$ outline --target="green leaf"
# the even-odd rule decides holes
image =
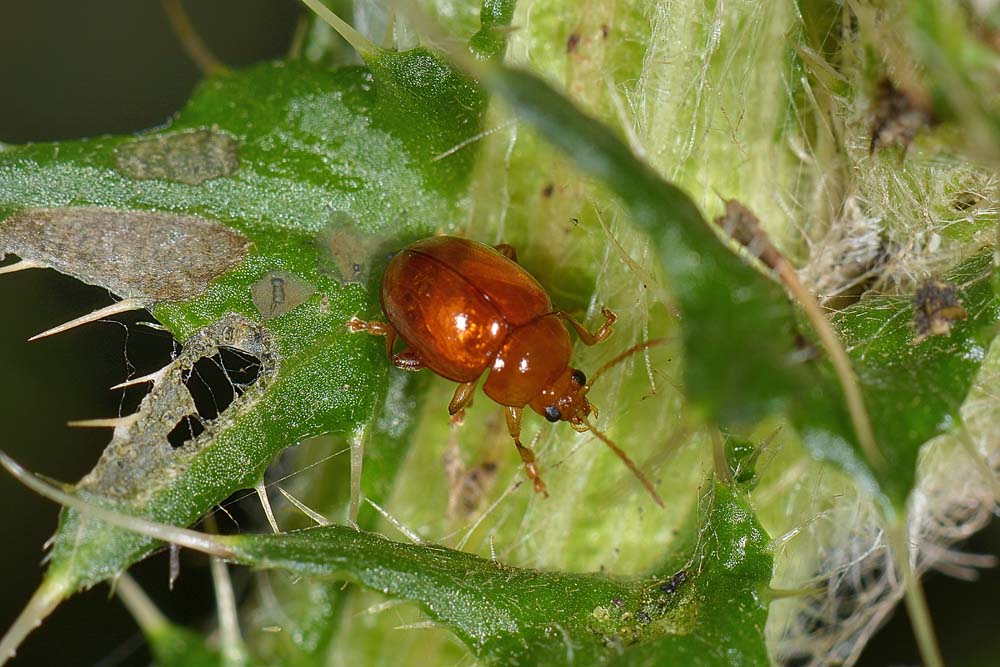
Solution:
[[[567,100],[540,79],[526,72],[496,68],[487,81],[510,102],[519,116],[535,125],[544,137],[569,154],[579,169],[603,182],[627,204],[634,223],[653,240],[671,289],[684,316],[683,336],[686,353],[684,380],[688,397],[710,417],[724,423],[746,422],[775,411],[803,384],[807,373],[791,354],[795,329],[794,314],[781,288],[735,254],[712,231],[688,195],[662,179],[628,150],[624,143],[599,122],[581,113]]]
[[[745,499],[723,485],[715,484],[707,492],[698,522],[690,527],[690,549],[666,560],[648,577],[612,578],[602,574],[572,574],[521,569],[444,547],[395,543],[377,535],[337,525],[275,535],[244,534],[217,538],[232,551],[234,561],[255,567],[287,570],[300,576],[345,578],[390,596],[416,601],[432,619],[451,628],[480,660],[497,665],[564,664],[664,664],[663,660],[698,666],[768,665],[763,636],[772,564],[768,539]]]
[[[133,140],[124,137],[9,148],[0,157],[0,212],[12,217],[0,225],[0,249],[44,258],[53,236],[66,248],[83,247],[90,220],[110,216],[107,226],[168,224],[172,235],[196,240],[192,245],[201,255],[220,249],[204,239],[204,229],[232,228],[250,244],[246,257],[234,256],[235,268],[214,276],[207,288],[185,284],[163,295],[115,268],[114,253],[138,255],[174,274],[194,264],[191,253],[172,253],[169,242],[150,246],[144,234],[121,236],[106,248],[103,273],[99,254],[66,251],[67,272],[153,305],[156,318],[186,346],[141,406],[139,420],[119,430],[99,465],[78,487],[97,502],[173,524],[189,524],[237,489],[253,486],[282,448],[327,432],[369,440],[384,406],[388,370],[379,341],[347,332],[346,319],[372,311],[374,290],[352,282],[376,270],[382,243],[393,244],[393,235],[414,236],[454,224],[475,152],[471,147],[438,160],[430,159],[477,133],[486,98],[478,88],[428,51],[371,54],[371,69],[354,67],[331,71],[300,62],[268,64],[206,80],[168,129]],[[54,545],[48,577],[62,580],[69,591],[91,585],[117,573],[149,552],[156,543],[70,513],[64,514]],[[255,358],[259,377],[219,417],[203,419],[206,433],[175,448],[164,436],[194,410],[182,382],[199,359],[215,355],[220,348],[235,348]],[[375,500],[385,494],[406,440],[406,428],[393,428],[393,442],[363,481]],[[271,298],[276,279],[284,291],[262,312],[259,297]],[[182,212],[192,217],[148,217],[143,211]],[[358,276],[349,271],[354,264],[364,268]]]
[[[915,345],[912,300],[900,297],[880,296],[866,299],[836,315],[833,321],[843,338],[857,370],[879,442],[887,444],[884,448],[895,475],[881,479],[893,497],[903,496],[912,485],[921,446],[930,439],[961,426],[960,409],[995,337],[1000,316],[1000,303],[995,292],[995,272],[992,252],[985,252],[968,260],[941,278],[946,282],[958,285],[958,297],[969,314],[968,320],[956,322],[950,335],[934,336]]]
[[[150,643],[158,667],[224,667],[225,663],[219,652],[208,647],[203,636],[199,633],[171,624],[166,624],[148,632],[147,637]]]
[[[506,34],[510,29],[516,4],[515,0],[484,0],[480,16],[481,29],[470,39],[470,45],[475,53],[482,58],[495,58],[502,57],[506,48]]]

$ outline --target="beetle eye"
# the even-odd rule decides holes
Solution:
[[[558,408],[554,405],[551,405],[546,407],[544,411],[544,415],[548,421],[553,422],[558,422],[562,417],[562,416]]]
[[[582,371],[578,369],[574,369],[571,375],[571,380],[579,386],[585,386],[587,381],[586,375]]]

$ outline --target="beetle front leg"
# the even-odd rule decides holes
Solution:
[[[612,311],[606,307],[602,307],[601,311],[605,321],[599,329],[595,332],[591,333],[579,322],[570,315],[564,311],[558,311],[556,315],[572,326],[578,335],[580,339],[585,345],[592,346],[606,339],[612,332],[612,326],[617,319],[617,315]]]
[[[520,441],[520,427],[523,408],[505,406],[505,412],[507,427],[525,467],[526,474],[533,483],[535,491],[548,497],[547,488],[540,476],[533,451],[523,445]]]
[[[356,317],[352,317],[347,323],[348,330],[352,333],[366,332],[374,336],[384,336],[386,339],[386,351],[387,355],[390,359],[394,358],[392,350],[398,337],[396,330],[389,324],[385,322],[375,321],[364,321]]]

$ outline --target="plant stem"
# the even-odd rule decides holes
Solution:
[[[9,660],[14,657],[18,648],[29,633],[39,626],[42,622],[60,603],[70,592],[68,584],[62,579],[54,579],[50,577],[45,579],[33,595],[25,607],[0,641],[0,666],[4,665]]]
[[[844,347],[824,314],[815,298],[800,281],[797,273],[789,262],[783,258],[775,270],[792,295],[804,310],[832,363],[843,391],[848,411],[859,443],[870,463],[884,470],[887,466],[887,462],[878,447],[867,411],[865,407],[859,381]]]
[[[76,510],[90,514],[96,518],[116,526],[167,542],[175,543],[181,546],[226,559],[231,559],[234,555],[231,548],[219,538],[196,531],[158,523],[99,506],[88,501],[60,490],[49,482],[43,480],[28,472],[5,453],[0,450],[0,465],[20,482],[43,497]],[[0,640],[0,648],[6,645]]]
[[[925,667],[945,667],[934,632],[933,625],[920,579],[916,575],[911,565],[909,537],[905,517],[897,517],[894,524],[890,526],[888,532],[891,548],[897,564],[903,574],[904,599],[921,656]]]
[[[228,71],[226,66],[208,47],[194,28],[180,0],[161,0],[163,8],[172,27],[180,43],[188,55],[205,76]]]

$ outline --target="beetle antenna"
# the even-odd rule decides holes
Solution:
[[[606,363],[595,372],[588,381],[588,389],[604,373],[611,368],[627,359],[632,355],[650,348],[665,344],[674,339],[665,337],[643,341],[630,347]]]
[[[655,502],[661,507],[665,507],[664,502],[655,489],[652,483],[623,450],[618,446],[607,436],[596,428],[592,422],[582,417],[583,422],[587,425],[590,431],[602,441],[617,455],[639,480],[650,494]]]

